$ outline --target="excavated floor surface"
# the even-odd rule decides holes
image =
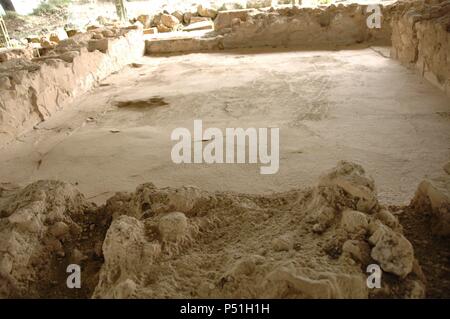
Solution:
[[[449,99],[414,73],[386,57],[386,48],[355,49],[354,50],[301,52],[273,50],[261,51],[252,50],[162,57],[146,57],[103,81],[96,89],[78,99],[70,106],[1,150],[0,181],[24,185],[40,179],[57,179],[75,184],[90,201],[102,203],[117,191],[131,191],[140,183],[151,181],[158,187],[192,185],[213,191],[233,191],[247,193],[264,193],[285,191],[312,184],[322,172],[340,160],[350,160],[364,166],[376,180],[380,200],[387,204],[403,204],[410,200],[419,182],[426,176],[439,172],[450,156]],[[174,143],[170,139],[171,130],[184,126],[193,131],[193,119],[201,119],[205,127],[280,127],[280,171],[275,175],[260,175],[259,164],[211,165],[196,164],[178,165],[171,162],[170,153]]]
[[[64,110],[0,151],[0,297],[43,297],[110,298],[195,297],[350,298],[413,298],[449,296],[449,240],[432,235],[428,207],[407,206],[423,177],[443,174],[442,166],[449,161],[449,99],[415,74],[387,57],[386,48],[355,49],[340,51],[309,51],[253,50],[143,58],[111,76]],[[192,129],[193,119],[202,119],[204,127],[280,127],[280,173],[267,176],[259,175],[259,165],[174,165],[170,158],[172,130],[179,127]],[[66,267],[70,262],[82,265],[83,289],[69,291],[65,285]],[[366,266],[374,262],[383,268],[383,289],[369,291],[366,286]],[[20,188],[39,179],[50,179],[63,181],[42,181]]]

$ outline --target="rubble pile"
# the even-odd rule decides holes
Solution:
[[[156,53],[183,52],[224,49],[263,47],[300,47],[304,49],[315,49],[320,48],[329,49],[363,43],[367,45],[371,44],[386,45],[390,43],[391,30],[390,25],[390,16],[395,7],[391,5],[382,6],[381,28],[368,28],[367,23],[368,13],[366,5],[352,4],[346,5],[341,4],[314,8],[287,7],[258,9],[246,9],[223,11],[219,11],[214,21],[214,31],[201,36],[176,39],[150,39],[146,41],[146,50],[148,54]]]
[[[52,181],[41,181],[22,188],[2,189],[0,196],[0,275],[2,296],[40,297],[49,295],[47,289],[67,294],[64,278],[60,283],[56,274],[63,274],[68,264],[75,262],[83,269],[96,269],[84,277],[90,288],[83,297],[106,298],[210,298],[369,298],[386,297],[419,298],[425,296],[426,281],[415,256],[413,247],[404,235],[399,221],[388,209],[378,202],[374,183],[361,166],[348,162],[340,162],[337,166],[322,176],[316,186],[273,195],[253,195],[230,193],[209,192],[192,187],[170,188],[158,188],[150,183],[139,186],[134,193],[118,193],[99,208],[90,203],[71,185]],[[368,289],[366,268],[373,264],[382,268],[382,289]]]

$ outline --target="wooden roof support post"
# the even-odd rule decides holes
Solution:
[[[2,17],[0,15],[0,46],[4,45],[7,49],[8,48],[12,47],[11,41],[7,30],[6,25]]]

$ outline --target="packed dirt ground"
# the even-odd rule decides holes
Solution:
[[[0,297],[5,298],[421,298],[450,298],[450,157],[449,49],[450,2],[391,5],[383,9],[389,28],[367,32],[362,7],[354,5],[318,9],[273,9],[214,14],[214,32],[184,38],[175,33],[182,20],[163,12],[150,23],[96,26],[41,48],[40,58],[27,51],[11,51],[4,55],[0,71]],[[175,164],[171,159],[171,131],[182,126],[192,131],[194,119],[202,119],[204,128],[251,127],[276,127],[280,129],[280,169],[276,175],[260,175],[259,164]],[[68,264],[79,264],[82,269],[82,289],[69,289],[66,284]],[[376,264],[382,268],[381,288],[369,288],[367,266]],[[167,31],[167,38],[145,37],[143,32],[152,29]],[[311,46],[325,40],[328,48],[297,47],[305,38]],[[317,30],[312,38],[303,23]],[[163,20],[178,21],[171,29]],[[193,140],[206,146],[210,140]],[[287,29],[296,36],[285,36]]]

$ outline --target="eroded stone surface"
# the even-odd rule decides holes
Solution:
[[[429,81],[444,91],[450,96],[450,65],[449,61],[450,49],[450,35],[449,31],[450,23],[450,2],[448,1],[423,1],[403,2],[398,5],[395,13],[392,18],[392,47],[391,56],[399,60],[404,64],[414,67]]]
[[[110,29],[101,28],[85,33],[81,33],[54,44],[44,56],[31,60],[29,54],[16,55],[15,58],[7,58],[5,62],[0,64],[0,147],[47,118],[70,103],[75,97],[93,87],[97,82],[131,62],[136,58],[142,56],[144,49],[144,44],[142,38],[142,30]],[[100,39],[94,37],[100,35]]]

